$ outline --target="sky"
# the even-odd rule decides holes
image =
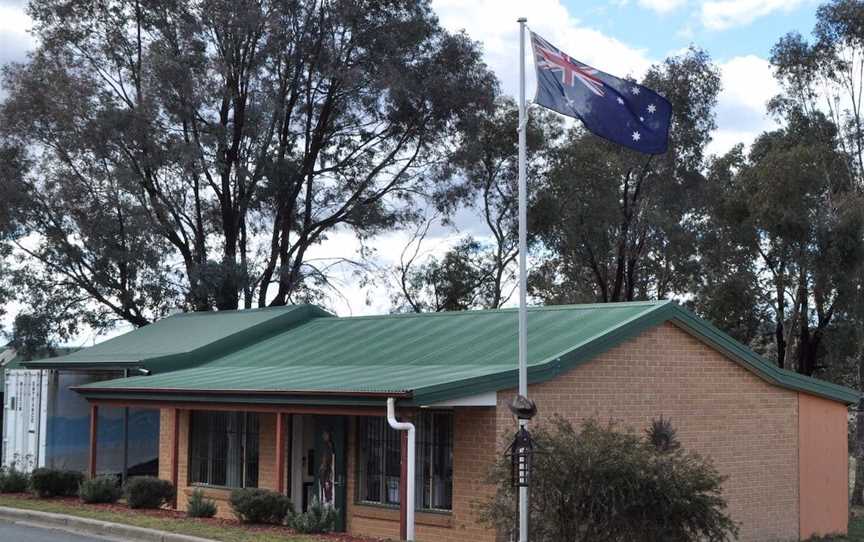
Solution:
[[[812,30],[818,1],[809,0],[559,0],[432,0],[432,6],[445,29],[465,32],[483,45],[486,62],[500,79],[505,92],[515,95],[518,90],[518,17],[527,16],[529,27],[572,57],[614,75],[639,77],[652,65],[693,45],[706,49],[721,70],[723,88],[717,108],[717,125],[709,151],[718,155],[740,142],[748,144],[760,133],[775,126],[765,112],[765,103],[778,92],[768,60],[772,46],[784,34],[794,30],[806,35]],[[0,64],[24,60],[35,41],[27,32],[30,22],[25,13],[25,0],[0,0]],[[359,286],[355,275],[347,269],[337,278],[342,295],[333,297],[329,305],[341,315],[386,313],[391,303],[383,285]],[[423,253],[440,254],[466,233],[483,234],[475,229],[478,221],[466,212],[456,218],[454,227],[435,227],[423,248]],[[383,270],[393,265],[409,237],[409,232],[396,232],[376,238],[371,244],[377,251],[377,266]],[[338,232],[310,255],[315,258],[354,257],[360,245],[348,232]],[[528,97],[533,95],[532,67],[529,62]]]

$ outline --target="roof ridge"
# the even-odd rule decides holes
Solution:
[[[236,309],[204,311],[188,311],[172,314],[158,320],[154,323],[172,318],[185,317],[211,316],[225,314],[232,314],[256,312],[262,312],[286,310],[292,310],[313,305],[309,304],[292,304],[290,305],[273,306]]]
[[[498,314],[504,312],[518,312],[518,306],[494,309],[475,309],[458,311],[418,312],[343,316],[329,319],[335,321],[370,319],[408,318],[422,317],[427,318],[433,317],[479,315]],[[528,312],[546,312],[566,310],[581,310],[612,309],[639,306],[661,306],[676,302],[672,300],[658,300],[576,304],[540,305],[527,307]]]

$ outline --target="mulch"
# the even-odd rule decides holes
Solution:
[[[58,503],[76,508],[92,510],[94,509],[121,514],[139,516],[144,515],[161,519],[174,519],[211,525],[217,527],[226,527],[237,528],[252,532],[256,532],[286,535],[295,534],[293,530],[283,526],[272,525],[246,524],[235,519],[217,518],[188,518],[184,512],[168,509],[137,509],[133,510],[122,504],[111,504],[107,503],[89,504],[83,503],[76,497],[55,497],[47,499],[40,499],[29,493],[20,493],[18,494],[3,494],[3,496],[24,500],[43,501]],[[383,542],[383,539],[360,537],[339,533],[317,535],[322,541],[345,542]]]

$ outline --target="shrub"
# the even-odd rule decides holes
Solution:
[[[10,467],[0,470],[0,493],[20,493],[25,492],[28,488],[30,483],[30,479],[29,475],[16,469],[14,465]]]
[[[87,480],[81,483],[78,495],[81,501],[85,503],[116,503],[122,495],[122,489],[118,486],[117,479],[112,476],[101,476]]]
[[[337,509],[324,505],[315,497],[310,504],[306,512],[294,515],[289,522],[289,526],[299,533],[308,534],[314,534],[331,532],[335,529],[338,513]]]
[[[196,489],[191,494],[187,502],[187,508],[186,512],[188,517],[199,518],[197,517],[208,518],[215,516],[217,509],[216,503],[211,499],[206,498],[203,491],[200,489]]]
[[[76,496],[80,486],[84,479],[83,473],[77,471],[61,470],[45,468],[38,468],[33,471],[30,477],[30,486],[33,492],[37,497],[44,498],[59,496]]]
[[[159,508],[173,499],[175,494],[175,488],[171,482],[150,476],[131,477],[127,482],[124,491],[128,506],[134,509],[142,508],[151,509]]]
[[[660,452],[666,452],[678,450],[681,445],[677,438],[677,431],[673,426],[670,419],[664,419],[662,415],[659,419],[653,419],[651,424],[646,430],[646,436],[649,442]]]
[[[288,497],[276,492],[254,488],[246,488],[244,489],[236,489],[231,492],[229,502],[235,516],[241,521],[247,523],[261,523],[282,524],[292,506]]]
[[[667,445],[675,440],[670,424],[665,423],[660,446],[631,432],[621,431],[613,424],[604,425],[589,420],[577,431],[570,423],[556,416],[550,424],[533,428],[536,445],[531,487],[530,538],[536,542],[555,542],[565,540],[591,540],[595,542],[614,542],[625,540],[684,542],[698,541],[719,542],[737,538],[737,527],[727,514],[721,487],[723,479],[710,462],[681,448]],[[491,479],[499,486],[496,495],[480,505],[481,519],[505,533],[515,532],[517,516],[513,513],[517,490],[512,486],[509,460],[501,459],[494,469]]]

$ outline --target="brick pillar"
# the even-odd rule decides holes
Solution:
[[[97,443],[98,421],[98,405],[94,404],[90,404],[90,437],[89,444],[88,467],[88,474],[91,479],[96,477],[97,461]]]
[[[180,415],[180,410],[176,408],[173,411],[173,426],[172,430],[173,434],[172,441],[171,480],[175,489],[175,493],[173,501],[173,508],[177,509],[178,503],[178,497],[177,493],[179,492],[178,486],[179,478],[179,437]]]
[[[275,443],[276,453],[275,457],[276,465],[276,482],[275,487],[277,492],[281,494],[285,494],[285,419],[286,415],[282,412],[276,413],[276,436]]]

